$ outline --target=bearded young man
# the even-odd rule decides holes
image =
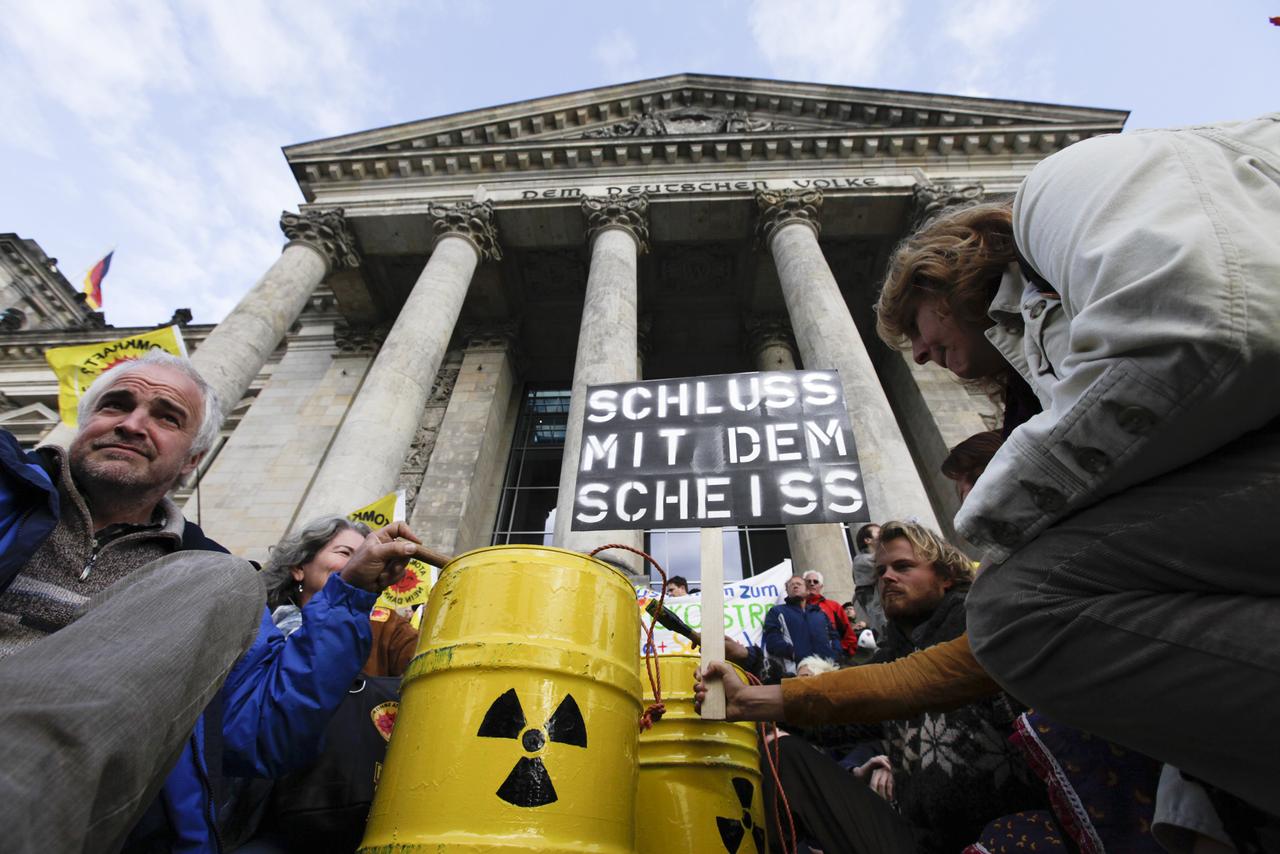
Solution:
[[[269,621],[262,584],[250,563],[230,556],[184,517],[166,494],[199,464],[219,432],[220,410],[212,391],[186,360],[156,352],[108,371],[92,384],[80,402],[79,431],[67,451],[52,446],[24,453],[10,434],[0,432],[0,736],[7,747],[0,782],[0,823],[13,850],[221,850],[219,784],[225,775],[271,776],[304,764],[316,754],[324,727],[369,651],[369,612],[380,589],[400,578],[413,545],[392,541],[396,535],[413,536],[402,526],[371,534],[317,597],[311,625],[285,640]]]
[[[1008,741],[1018,711],[1005,695],[988,692],[983,696],[884,722],[882,754],[859,766],[855,774],[866,779],[866,784],[854,780],[834,762],[798,739],[784,738],[779,744],[781,781],[797,817],[824,850],[867,852],[957,851],[974,841],[988,819],[1044,805],[1044,795]],[[935,533],[912,522],[887,522],[882,526],[874,557],[887,624],[884,639],[870,664],[808,679],[790,679],[777,686],[746,686],[719,664],[709,665],[724,681],[728,720],[772,720],[804,723],[840,721],[850,682],[861,686],[860,671],[886,672],[891,664],[960,638],[965,630],[965,600],[973,578],[969,559]]]

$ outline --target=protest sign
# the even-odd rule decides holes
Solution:
[[[411,559],[401,581],[383,590],[375,605],[390,608],[411,608],[425,602],[434,583],[436,569],[416,559]],[[404,520],[406,505],[403,491],[396,491],[348,514],[348,519],[365,523],[375,530],[384,527],[394,521]]]
[[[125,338],[91,344],[46,349],[45,357],[58,379],[58,401],[61,420],[70,427],[77,427],[77,407],[84,392],[100,374],[123,362],[141,357],[151,350],[160,349],[177,356],[186,356],[186,348],[178,326],[168,326]]]
[[[769,608],[782,600],[786,581],[792,574],[791,562],[787,560],[773,568],[750,578],[723,583],[724,636],[732,638],[745,645],[761,645],[764,618]],[[695,629],[701,631],[703,619],[702,597],[700,592],[685,596],[665,598],[664,607]],[[660,626],[654,626],[654,650],[657,655],[687,654],[696,652],[689,640]],[[658,596],[647,587],[637,587],[637,600],[641,609]],[[642,627],[640,642],[642,655],[646,641],[645,633]],[[648,626],[649,615],[642,615],[642,625]]]
[[[755,524],[801,524],[868,521],[855,445],[839,378],[835,371],[761,372],[588,387],[572,525],[573,530],[697,527]]]

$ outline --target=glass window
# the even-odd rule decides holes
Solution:
[[[528,387],[524,396],[502,491],[499,514],[492,539],[494,545],[513,543],[551,544],[557,493],[570,394],[568,389]]]

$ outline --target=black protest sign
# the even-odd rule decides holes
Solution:
[[[833,371],[747,373],[588,387],[572,525],[573,530],[702,527],[755,524],[801,524],[869,521],[853,436],[838,374]]]

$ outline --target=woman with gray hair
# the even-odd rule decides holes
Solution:
[[[273,622],[286,636],[301,627],[308,613],[305,608],[315,594],[323,588],[331,575],[340,571],[370,533],[368,525],[337,516],[315,519],[295,533],[287,536],[274,547],[263,571]],[[370,676],[401,676],[416,651],[418,634],[408,621],[388,608],[375,607],[370,616],[373,641],[370,654],[361,671]]]

